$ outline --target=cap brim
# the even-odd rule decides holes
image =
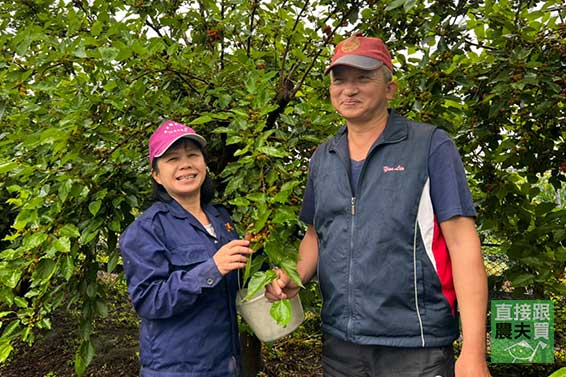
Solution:
[[[375,70],[381,67],[384,63],[379,60],[371,58],[365,56],[355,55],[348,55],[340,58],[335,61],[330,65],[326,69],[324,73],[326,76],[335,66],[347,66],[364,70]]]
[[[188,134],[184,135],[181,135],[171,140],[162,150],[159,154],[155,154],[153,157],[154,160],[156,157],[160,157],[178,140],[184,138],[192,140],[198,143],[201,147],[205,147],[207,144],[207,142],[205,138],[197,134]]]

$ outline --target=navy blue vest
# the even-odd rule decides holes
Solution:
[[[361,172],[357,188],[353,191],[349,180],[350,164],[347,140],[347,130],[344,126],[332,139],[320,146],[312,157],[310,173],[314,181],[315,204],[314,225],[319,241],[319,258],[318,273],[323,299],[322,317],[324,330],[342,339],[360,344],[375,344],[400,347],[447,346],[458,336],[458,321],[443,293],[441,284],[434,266],[425,249],[417,216],[420,208],[432,208],[428,191],[428,159],[433,126],[409,121],[392,111],[383,133],[370,149]],[[434,221],[432,209],[427,220]]]

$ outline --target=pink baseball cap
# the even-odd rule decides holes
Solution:
[[[392,59],[387,47],[381,39],[376,37],[363,37],[360,32],[346,39],[336,46],[334,55],[331,60],[331,64],[325,69],[325,76],[333,67],[341,65],[348,66],[365,70],[374,70],[384,65],[393,71]]]
[[[195,141],[202,147],[206,146],[207,143],[205,138],[198,134],[191,128],[185,125],[172,120],[167,120],[158,127],[150,137],[149,142],[149,153],[150,163],[153,163],[154,158],[162,156],[171,146],[174,143],[181,138],[187,138]]]

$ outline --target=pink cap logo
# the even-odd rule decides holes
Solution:
[[[154,158],[162,156],[171,146],[174,143],[181,138],[187,138],[195,141],[202,147],[206,146],[206,140],[202,136],[198,134],[191,128],[181,123],[172,120],[168,120],[161,124],[151,136],[149,140],[149,153],[150,163],[153,163]]]

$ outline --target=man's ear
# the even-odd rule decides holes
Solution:
[[[387,100],[392,100],[394,97],[398,87],[396,81],[391,81],[387,84],[387,88],[386,95]]]

